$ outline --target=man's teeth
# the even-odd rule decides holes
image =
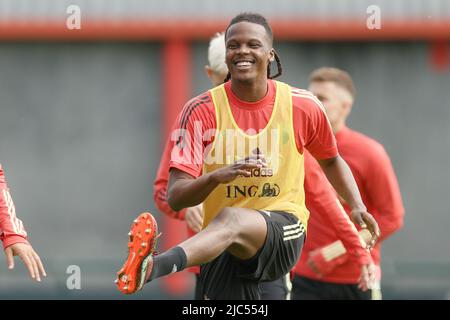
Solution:
[[[236,64],[238,67],[245,66],[250,66],[251,64],[251,62],[245,61],[241,62],[239,62]]]

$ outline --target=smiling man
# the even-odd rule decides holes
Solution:
[[[171,156],[168,201],[174,211],[204,203],[203,230],[179,245],[159,255],[153,254],[157,233],[156,221],[149,213],[142,214],[133,225],[129,244],[130,255],[118,275],[118,289],[125,293],[133,293],[142,288],[144,283],[194,265],[201,265],[201,294],[204,299],[260,299],[259,282],[276,280],[285,275],[295,264],[301,252],[309,214],[306,208],[303,185],[304,173],[304,153],[307,149],[319,162],[333,186],[352,208],[351,216],[360,226],[372,230],[374,242],[379,235],[378,226],[363,204],[351,172],[346,164],[338,154],[335,140],[329,123],[320,102],[309,92],[291,87],[284,83],[271,80],[281,74],[281,61],[272,46],[273,38],[271,29],[265,18],[258,14],[244,13],[232,19],[225,33],[226,51],[226,62],[229,72],[227,82],[193,99],[186,104],[179,118],[179,133]],[[272,77],[269,66],[276,61],[279,73]]]

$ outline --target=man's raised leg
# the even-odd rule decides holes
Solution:
[[[126,263],[119,273],[118,285],[122,292],[127,293],[133,293],[141,289],[144,283],[171,273],[180,271],[187,267],[208,263],[213,260],[225,251],[238,258],[244,260],[252,258],[263,245],[267,234],[267,225],[265,220],[260,213],[255,210],[248,209],[227,207],[221,210],[217,216],[213,219],[207,227],[193,237],[183,242],[177,246],[159,255],[154,255],[152,250],[148,255],[144,257],[137,251],[132,255],[132,250],[139,250],[138,246],[130,246],[130,253]],[[128,285],[127,290],[123,290],[124,285],[121,281],[125,274],[125,280],[134,279],[138,279],[142,285],[131,286],[136,289],[131,291]],[[137,264],[134,259],[140,259],[140,267],[131,269],[129,274],[123,273],[129,263]],[[153,244],[155,240],[152,238],[147,240]],[[145,276],[145,279],[139,279]]]

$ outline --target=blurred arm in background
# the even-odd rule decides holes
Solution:
[[[170,217],[181,220],[185,220],[190,230],[194,231],[196,233],[200,231],[202,227],[203,219],[202,206],[201,204],[197,206],[180,210],[181,211],[174,211],[169,205],[167,199],[167,190],[169,174],[169,165],[172,147],[174,143],[169,139],[166,143],[154,183],[154,200],[156,205],[159,210]]]
[[[46,277],[46,272],[38,254],[33,249],[27,239],[27,234],[24,228],[22,221],[17,218],[15,211],[15,207],[7,185],[1,165],[0,166],[0,240],[2,241],[8,265],[8,269],[12,270],[14,267],[14,256],[19,256],[29,271],[31,277],[39,282],[41,281],[41,274]]]

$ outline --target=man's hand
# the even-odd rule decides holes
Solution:
[[[228,183],[234,180],[239,176],[250,177],[252,170],[258,168],[267,167],[267,165],[264,156],[259,152],[254,155],[250,156],[238,161],[231,165],[214,171],[212,177],[216,182],[221,184]]]
[[[185,216],[186,223],[187,223],[190,229],[197,233],[201,230],[203,222],[203,215],[202,204],[200,204],[194,207],[187,208]]]
[[[380,237],[381,233],[377,223],[373,216],[365,210],[352,210],[351,213],[351,217],[354,223],[358,225],[363,229],[368,229],[372,235],[372,237],[369,242],[367,246],[367,249],[372,249],[376,243],[377,239]]]
[[[375,268],[373,264],[368,264],[370,265],[363,265],[361,268],[361,276],[359,280],[358,288],[363,291],[366,291],[373,288],[373,285],[376,280],[376,275]]]
[[[253,169],[267,167],[263,156],[256,148],[253,155],[235,163],[200,176],[196,178],[193,176],[176,168],[171,168],[170,172],[168,188],[168,196],[167,200],[170,207],[175,211],[179,211],[184,208],[192,207],[204,202],[207,197],[217,188],[219,184],[224,184],[233,181],[239,176],[250,177]]]
[[[14,256],[19,256],[22,260],[26,267],[27,267],[31,277],[32,278],[39,282],[41,281],[41,274],[46,277],[46,273],[43,265],[40,258],[37,254],[29,244],[21,243],[17,243],[10,246],[5,249],[5,253],[9,270],[12,270],[14,267]]]

